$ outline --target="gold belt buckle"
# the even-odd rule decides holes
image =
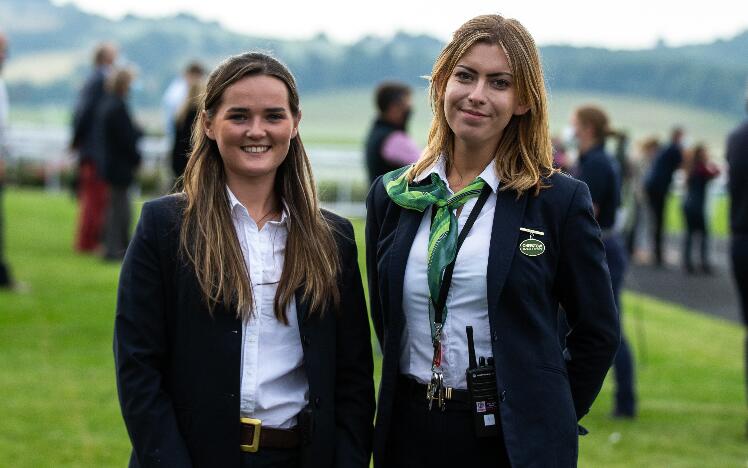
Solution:
[[[254,428],[253,436],[251,444],[247,445],[240,445],[241,451],[246,452],[257,452],[259,448],[260,435],[261,429],[261,420],[252,418],[245,418],[240,418],[240,422],[247,425],[253,426]]]

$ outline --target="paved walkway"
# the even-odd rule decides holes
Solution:
[[[625,288],[633,291],[642,293],[696,310],[700,312],[720,317],[741,324],[736,287],[730,271],[728,243],[727,239],[712,239],[711,245],[712,273],[708,275],[699,273],[690,275],[686,274],[681,264],[681,238],[675,236],[668,239],[667,248],[665,252],[666,264],[665,268],[658,268],[645,264],[639,264],[635,261],[630,262],[625,281]]]

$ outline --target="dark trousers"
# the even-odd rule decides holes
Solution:
[[[261,448],[258,452],[252,453],[246,452],[242,452],[241,457],[241,468],[300,468],[300,452],[296,449],[277,449]]]
[[[623,332],[622,331],[620,345],[613,364],[615,381],[615,393],[614,414],[625,416],[634,416],[636,411],[636,400],[634,388],[634,363],[631,351]],[[627,264],[627,260],[620,236],[614,235],[603,240],[605,247],[608,266],[610,273],[613,292],[620,318],[622,313],[620,296]]]
[[[448,402],[446,411],[442,411],[435,407],[429,412],[424,393],[407,388],[399,382],[396,393],[384,466],[391,468],[421,468],[488,467],[497,468],[510,466],[501,430],[498,436],[489,438],[479,438],[475,437],[472,415],[468,403]]]
[[[112,186],[110,190],[109,202],[107,210],[104,240],[105,252],[105,257],[111,259],[119,259],[123,258],[129,243],[129,239],[131,219],[131,210],[127,187],[116,187]]]
[[[734,234],[731,239],[731,256],[732,270],[739,296],[740,308],[744,325],[748,327],[748,234]],[[744,356],[746,379],[747,399],[748,397],[748,328],[747,327],[744,347]]]
[[[661,265],[663,261],[662,243],[665,209],[665,205],[668,191],[662,192],[655,190],[647,190],[648,201],[653,215],[653,224],[652,228],[654,255],[656,264]]]
[[[0,181],[0,287],[8,287],[12,286],[12,280],[9,268],[6,262],[4,252],[4,222],[3,199],[3,185]]]
[[[108,198],[108,188],[106,182],[101,178],[92,162],[86,160],[79,165],[79,194],[80,210],[78,228],[75,244],[76,251],[86,252],[95,251],[102,241],[102,231],[104,224],[104,219]]]
[[[694,238],[698,238],[700,243],[700,255],[701,265],[705,270],[709,268],[709,261],[708,244],[709,238],[705,215],[703,207],[694,207],[684,206],[684,214],[686,221],[687,229],[684,241],[683,264],[689,271],[693,269],[692,255],[692,246]]]

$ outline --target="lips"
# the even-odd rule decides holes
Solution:
[[[460,109],[461,111],[462,112],[472,117],[487,117],[487,115],[475,110],[469,109]]]
[[[244,146],[240,148],[247,153],[255,154],[267,152],[271,147],[272,146],[266,145],[252,145],[248,146]]]

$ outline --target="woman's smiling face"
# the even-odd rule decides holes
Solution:
[[[479,42],[470,47],[456,65],[446,84],[444,103],[444,113],[449,126],[454,133],[456,142],[462,143],[469,147],[495,149],[505,129],[513,115],[521,115],[528,111],[528,107],[520,104],[516,92],[512,71],[505,53],[498,45]]]
[[[205,119],[205,130],[207,137],[215,141],[223,162],[228,184],[250,182],[268,178],[274,179],[278,168],[286,158],[291,140],[297,135],[300,116],[294,116],[290,110],[287,87],[280,79],[267,75],[252,75],[243,78],[232,84],[223,92],[220,105],[212,117]]]

